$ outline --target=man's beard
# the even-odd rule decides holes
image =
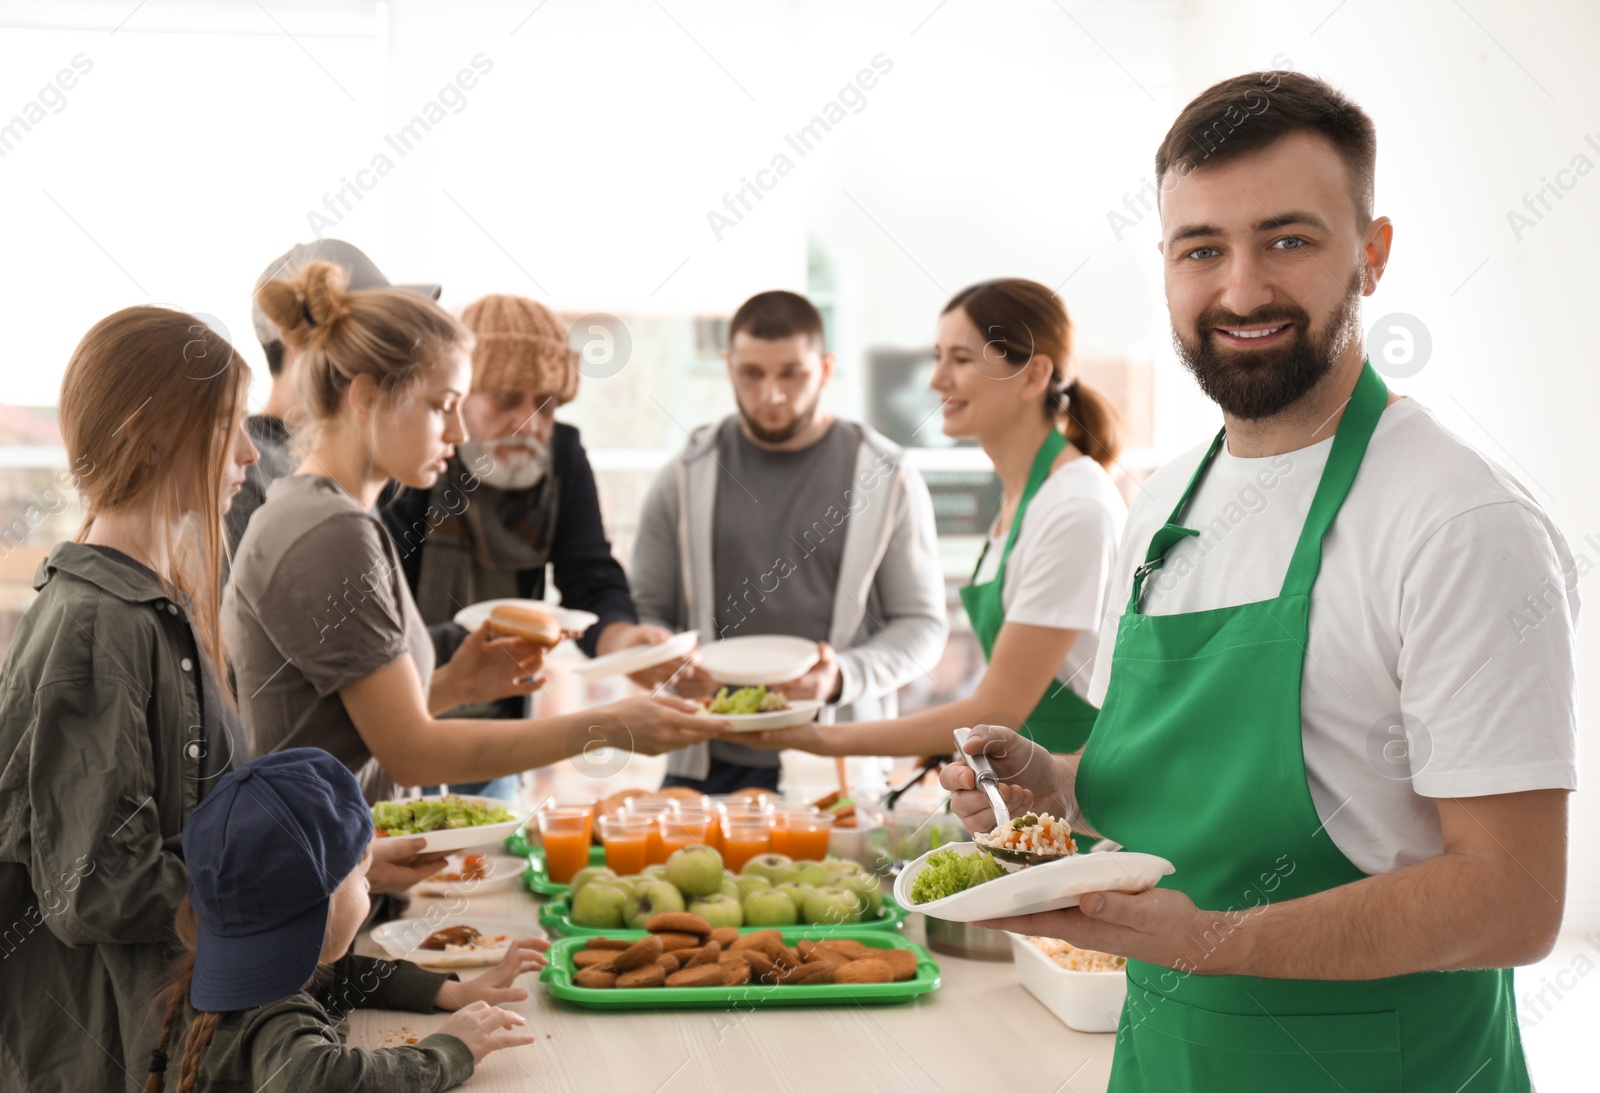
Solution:
[[[1197,340],[1188,343],[1173,327],[1173,344],[1182,363],[1195,377],[1205,395],[1231,416],[1243,420],[1258,420],[1278,414],[1302,398],[1325,377],[1359,332],[1359,309],[1365,271],[1356,270],[1339,304],[1327,317],[1320,336],[1313,332],[1306,312],[1297,306],[1269,305],[1242,317],[1219,307],[1208,308],[1196,321]],[[1241,350],[1219,348],[1211,331],[1286,323],[1294,325],[1289,338],[1280,348]]]
[[[525,490],[537,485],[549,472],[551,464],[551,450],[535,437],[528,435],[512,435],[495,440],[479,441],[468,440],[458,446],[462,462],[487,485],[502,490]]]
[[[821,400],[817,400],[804,410],[797,414],[789,424],[779,429],[766,429],[740,404],[738,408],[743,423],[753,437],[764,444],[776,445],[785,443],[806,429],[814,422]]]

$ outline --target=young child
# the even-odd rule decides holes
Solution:
[[[187,1025],[178,1060],[177,1093],[253,1093],[265,1089],[313,1093],[433,1093],[463,1083],[490,1051],[533,1043],[533,1035],[507,1031],[526,1019],[498,1004],[526,1000],[527,990],[511,986],[518,975],[544,966],[547,940],[517,939],[501,965],[466,984],[408,963],[347,953],[370,907],[366,877],[373,828],[358,782],[344,765],[322,749],[293,748],[262,757],[223,777],[183,829],[183,846],[190,877],[189,898],[178,914],[178,934],[186,950],[163,997],[165,1014],[145,1093],[161,1093],[175,1025]],[[377,1049],[351,1048],[344,1043],[344,1014],[359,1006],[455,1012],[436,1032],[412,1046]]]

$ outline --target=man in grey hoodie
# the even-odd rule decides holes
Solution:
[[[942,652],[948,627],[931,500],[921,476],[902,461],[901,450],[865,424],[837,419],[821,407],[821,395],[833,373],[835,356],[825,349],[822,317],[810,302],[795,293],[772,290],[746,300],[730,321],[727,362],[739,413],[694,430],[683,452],[660,471],[645,501],[629,576],[641,622],[699,632],[701,643],[747,635],[782,634],[818,641],[819,662],[801,680],[773,687],[792,698],[825,700],[824,721],[893,718],[899,688],[932,668]],[[753,786],[778,787],[779,753],[720,739],[669,754],[666,783],[717,793]],[[682,693],[706,693],[718,684],[693,667],[677,673],[671,684]]]

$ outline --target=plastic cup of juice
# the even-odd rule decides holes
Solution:
[[[559,884],[569,884],[576,873],[588,865],[591,840],[591,814],[587,808],[557,808],[552,807],[540,811],[537,815],[538,830],[545,853],[546,872],[552,882]]]
[[[664,853],[667,857],[676,850],[692,845],[710,845],[709,838],[713,821],[711,813],[683,811],[678,813],[666,812],[657,817]]]
[[[658,817],[668,812],[668,806],[665,801],[655,798],[631,798],[625,803],[624,810],[627,814],[643,817],[650,821],[647,837],[646,859],[648,864],[659,864],[664,862],[667,855],[662,843],[659,827],[655,822]]]
[[[806,819],[818,815],[820,811],[808,804],[781,803],[773,806],[772,811],[771,852],[783,854],[796,859],[800,857],[796,852],[791,838],[792,822],[797,819]]]
[[[600,836],[604,849],[606,866],[620,876],[640,874],[648,863],[649,837],[655,826],[651,817],[629,815],[623,811],[599,817]]]
[[[771,844],[771,826],[767,816],[759,813],[752,815],[724,815],[721,820],[724,864],[727,869],[735,873],[740,872],[751,858],[768,852]]]
[[[829,845],[829,839],[835,815],[819,812],[812,815],[791,815],[788,819],[788,853],[794,860],[821,860],[826,857]]]

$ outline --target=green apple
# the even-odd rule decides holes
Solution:
[[[836,885],[849,890],[857,895],[861,903],[861,918],[866,921],[875,921],[880,915],[884,897],[882,885],[877,876],[861,873],[855,873],[844,876]]]
[[[687,896],[702,896],[718,893],[725,874],[720,854],[713,848],[701,845],[691,845],[675,851],[668,857],[666,864],[666,879]]]
[[[632,894],[625,887],[605,880],[584,885],[570,905],[570,915],[574,924],[588,929],[620,929],[632,904]]]
[[[789,856],[776,853],[765,853],[752,858],[745,864],[741,875],[763,877],[775,886],[785,879],[781,874],[793,864]]]
[[[689,912],[705,918],[714,928],[723,927],[738,927],[743,925],[745,919],[739,901],[719,892],[700,897],[691,902],[688,908]]]
[[[739,890],[739,896],[741,900],[758,891],[771,889],[773,885],[769,879],[763,876],[742,874],[732,879]]]
[[[770,889],[754,892],[746,897],[743,903],[744,924],[751,926],[774,927],[793,925],[799,921],[799,909],[785,891]]]
[[[806,898],[812,889],[797,884],[785,882],[775,886],[775,890],[781,892],[790,898],[798,914],[803,912]]]
[[[738,902],[742,902],[745,894],[733,876],[725,875],[719,889],[720,893],[728,896]]]
[[[685,909],[684,897],[674,885],[664,880],[653,880],[649,883],[641,886],[635,894],[631,910],[625,924],[632,929],[644,929],[647,920],[659,913],[680,912]]]
[[[819,862],[811,861],[801,861],[793,863],[786,871],[782,881],[814,887],[821,887],[831,885],[833,880]]]
[[[803,920],[809,924],[825,924],[834,925],[852,923],[860,921],[860,902],[854,891],[839,887],[822,887],[813,889],[807,894],[802,912]]]
[[[646,866],[640,875],[662,880],[666,880],[666,867],[664,863],[657,863]]]
[[[839,858],[828,858],[819,863],[828,876],[830,883],[836,883],[844,877],[864,871],[864,867],[859,863],[852,860]]]
[[[579,870],[573,877],[569,885],[569,898],[575,901],[584,886],[596,879],[616,879],[616,874],[610,869],[603,866],[590,866]]]

